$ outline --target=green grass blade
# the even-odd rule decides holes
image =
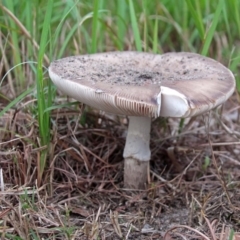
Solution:
[[[225,22],[226,30],[227,34],[230,41],[231,43],[232,41],[232,37],[230,24],[228,23],[230,23],[229,18],[231,16],[228,16],[227,6],[227,2],[225,1],[224,0],[223,14],[224,24]]]
[[[125,0],[117,0],[117,32],[118,44],[119,50],[123,50],[124,48],[124,41],[127,27],[126,26],[125,22],[124,22],[127,16],[126,15],[126,11],[127,7],[126,2]]]
[[[32,16],[30,14],[26,14],[26,27],[31,36],[33,35],[33,25]],[[32,57],[33,53],[33,48],[31,47],[32,43],[33,42],[28,41],[27,44],[27,52],[29,57]],[[26,6],[26,12],[29,13],[30,13],[33,7],[32,1],[27,1],[25,2]]]
[[[79,102],[75,101],[76,102],[72,102],[56,105],[52,106],[45,109],[45,112],[52,111],[53,110],[65,108],[74,106],[75,105],[79,105]]]
[[[132,28],[134,36],[135,44],[137,51],[142,51],[142,47],[140,35],[139,31],[138,26],[136,15],[133,2],[132,0],[129,0],[130,14]]]
[[[190,0],[185,0],[187,4],[188,8],[195,23],[196,27],[198,30],[199,35],[202,40],[204,39],[205,32],[203,23],[201,18],[195,10],[192,4],[192,1]]]
[[[13,56],[13,62],[15,66],[21,62],[21,51],[19,45],[19,38],[20,40],[19,32],[15,30],[18,29],[16,24],[13,19],[9,18],[9,24],[12,31],[10,31],[10,37],[12,42]],[[24,80],[23,73],[21,68],[17,68],[15,73],[16,75],[17,84],[19,89],[23,88],[23,84]],[[15,15],[14,6],[14,1],[12,0],[7,0],[9,1],[5,1],[5,4],[8,9]]]
[[[148,52],[149,46],[148,40],[149,38],[149,34],[148,30],[149,32],[148,25],[148,16],[149,14],[148,9],[149,11],[148,6],[148,0],[143,0],[142,3],[143,6],[142,6],[144,18],[143,36],[143,40],[144,44],[143,45],[144,51]]]
[[[91,53],[96,53],[97,51],[97,44],[98,28],[98,24],[99,8],[99,4],[100,0],[94,0],[93,18],[92,27],[92,38]]]
[[[234,11],[234,15],[236,22],[238,33],[239,35],[240,33],[240,21],[239,6],[239,1],[235,0],[236,1],[231,1],[233,5]]]
[[[38,57],[37,76],[37,91],[38,109],[39,127],[41,139],[42,144],[44,145],[48,142],[49,136],[49,127],[48,129],[49,123],[49,118],[44,112],[46,105],[45,92],[44,94],[45,88],[43,77],[43,59],[47,44],[49,39],[48,40],[49,25],[50,27],[52,9],[53,5],[53,0],[49,0],[48,3],[47,9],[44,21],[43,26],[40,43],[39,53]]]
[[[224,3],[224,0],[219,0],[219,2],[213,18],[213,20],[209,29],[207,32],[206,37],[201,53],[202,55],[206,56],[209,50],[210,45],[212,41],[216,28],[219,21],[220,15],[222,11]]]
[[[78,3],[73,4],[70,0],[70,2],[67,2],[67,6],[70,5],[68,8],[66,7],[63,12],[62,14],[63,14],[61,18],[58,22],[58,24],[54,31],[52,45],[54,46],[58,46],[59,38],[62,30],[62,26],[63,26],[65,21],[72,11],[75,11],[77,9],[76,4]],[[62,55],[58,54],[58,57]]]
[[[32,88],[29,88],[17,97],[6,106],[0,111],[0,117],[2,117],[6,112],[19,103],[29,94],[33,91],[34,87],[30,87]]]
[[[61,58],[64,52],[67,48],[68,44],[69,45],[71,44],[69,43],[71,38],[72,38],[74,34],[77,30],[79,26],[79,25],[77,22],[70,30],[68,34],[66,34],[64,42],[62,44],[58,54],[58,58]]]
[[[45,84],[43,76],[43,60],[44,54],[46,50],[47,44],[49,41],[48,34],[50,30],[51,17],[53,6],[53,0],[49,0],[46,8],[46,12],[42,29],[38,59],[37,72],[37,93],[38,111],[38,115],[39,129],[41,141],[41,145],[47,145],[49,144],[50,136],[50,113],[48,112],[44,112],[45,110],[51,102],[51,86],[49,82],[48,87],[48,96],[46,99],[45,90]],[[46,161],[46,151],[42,151],[40,159],[40,162],[38,162],[38,183],[40,186],[42,179],[42,175],[45,167]]]
[[[229,239],[228,237],[229,240],[234,240],[234,237],[235,233],[233,229],[230,229]],[[237,237],[236,236],[236,238],[237,238]]]
[[[158,21],[160,21],[156,18],[154,22],[154,26],[153,39],[153,52],[156,53],[158,52],[158,40],[159,42],[158,37]]]

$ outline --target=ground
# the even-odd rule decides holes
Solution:
[[[148,184],[146,190],[134,191],[123,188],[123,167],[122,154],[127,128],[127,119],[98,112],[94,110],[84,108],[54,110],[52,114],[52,140],[50,148],[50,156],[47,160],[47,166],[41,183],[36,181],[37,176],[36,167],[39,163],[40,149],[36,147],[38,133],[37,121],[23,108],[12,110],[6,113],[1,123],[1,157],[0,230],[3,239],[165,239],[234,239],[227,237],[233,235],[237,236],[240,231],[240,209],[239,205],[240,193],[239,186],[240,182],[239,159],[240,150],[239,137],[237,94],[232,97],[223,107],[197,117],[183,121],[175,119],[154,119],[152,124],[151,137],[151,145],[152,157]]]

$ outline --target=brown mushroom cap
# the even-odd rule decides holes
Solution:
[[[50,77],[56,86],[64,93],[86,104],[99,109],[117,114],[121,114],[133,116],[142,116],[155,117],[159,116],[172,117],[189,117],[209,110],[225,102],[231,95],[235,88],[235,80],[233,74],[226,67],[214,60],[194,53],[169,53],[161,55],[148,53],[134,52],[109,52],[96,54],[68,57],[52,62],[49,68],[49,73]]]

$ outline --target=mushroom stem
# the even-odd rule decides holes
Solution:
[[[138,117],[130,116],[129,119],[129,124],[123,156],[124,158],[124,185],[126,188],[139,189],[143,189],[145,188],[148,175],[149,165],[149,161],[151,156],[150,147],[150,136],[151,122],[151,118],[147,117]]]

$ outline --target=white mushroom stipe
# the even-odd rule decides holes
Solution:
[[[151,156],[150,145],[150,140],[151,118],[147,117],[139,117],[129,116],[129,124],[128,129],[125,146],[123,155],[124,159],[124,178],[127,183],[127,188],[134,188],[141,189],[145,188],[145,185],[147,181],[147,167]]]
[[[149,146],[150,138],[151,118],[147,117],[138,117],[130,116],[129,119],[129,124],[128,129],[125,146],[123,156],[125,158],[134,158],[140,161],[148,161],[150,160],[150,156],[151,154]]]

